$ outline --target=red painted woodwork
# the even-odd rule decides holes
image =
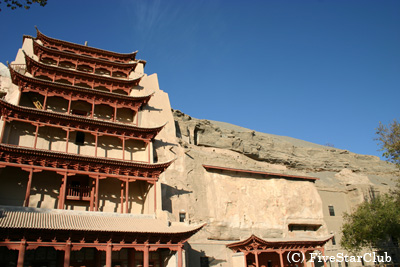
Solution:
[[[77,44],[73,43],[52,38],[47,36],[43,34],[37,29],[37,35],[36,39],[41,41],[44,46],[63,51],[71,52],[77,54],[90,56],[96,58],[103,58],[111,61],[124,62],[130,62],[135,60],[136,55],[137,51],[130,53],[125,54],[113,52],[91,47]]]
[[[26,248],[26,240],[22,239],[24,240],[21,240],[18,256],[17,267],[23,267],[24,265],[24,259]]]
[[[129,79],[129,75],[139,63],[145,64],[147,62],[135,59],[136,53],[121,54],[54,39],[46,36],[37,31],[37,38],[32,38],[34,52],[43,63],[25,55],[26,65],[14,65],[9,67],[13,83],[17,85],[22,95],[40,97],[39,103],[34,103],[37,108],[31,108],[13,105],[0,99],[0,114],[5,125],[21,122],[36,126],[33,148],[29,148],[1,143],[4,135],[4,126],[0,136],[0,168],[9,167],[16,167],[29,172],[24,205],[29,206],[30,191],[32,185],[33,173],[45,170],[55,172],[63,177],[59,191],[58,209],[65,209],[65,200],[81,200],[90,201],[90,211],[99,211],[99,189],[101,179],[112,178],[121,180],[121,212],[129,213],[129,183],[138,180],[145,181],[149,187],[154,185],[154,212],[157,208],[156,183],[160,175],[173,161],[163,163],[151,164],[151,143],[164,126],[152,128],[142,128],[131,124],[115,122],[119,109],[130,109],[136,117],[131,119],[138,122],[138,110],[148,103],[153,94],[145,96],[135,97],[129,95],[135,86],[139,84],[141,78]],[[64,258],[59,264],[69,267],[71,263],[71,251],[78,251],[84,248],[95,248],[97,252],[106,252],[106,266],[112,266],[112,252],[126,249],[130,249],[130,265],[135,265],[133,251],[143,251],[144,266],[149,267],[149,253],[166,249],[178,252],[178,266],[182,267],[182,245],[205,225],[182,232],[171,231],[146,233],[136,229],[120,231],[110,229],[99,231],[99,229],[85,230],[58,228],[56,224],[47,228],[26,225],[24,229],[18,222],[16,226],[0,227],[0,246],[19,251],[17,266],[23,267],[25,250],[34,250],[40,247],[52,247],[60,253],[64,252]],[[68,146],[71,130],[93,134],[97,145],[99,136],[109,136],[119,138],[122,144],[123,160],[97,157],[97,148],[93,156],[85,156],[68,153]],[[66,145],[65,152],[60,152],[36,148],[39,136],[39,129],[44,126],[63,129],[66,133]],[[126,141],[130,139],[144,141],[148,150],[148,163],[125,160]],[[113,108],[112,120],[93,119],[97,105],[107,105]],[[65,104],[66,113],[47,111],[47,105],[53,97],[60,97],[66,100]],[[78,115],[71,101],[83,101],[90,105],[91,111]],[[75,179],[73,175],[89,175],[88,181],[82,186],[75,186],[70,182]],[[100,266],[100,253],[96,253],[95,265]],[[111,76],[99,75],[99,70],[108,72]],[[73,69],[66,69],[65,61],[71,63]],[[26,71],[34,77],[25,76]],[[109,92],[104,91],[99,87],[105,87]],[[121,73],[124,77],[114,77]]]
[[[130,72],[135,70],[138,63],[137,61],[133,62],[124,63],[116,62],[112,62],[108,60],[85,56],[80,55],[53,49],[44,46],[33,40],[33,47],[35,55],[37,55],[40,61],[51,59],[58,67],[60,62],[64,62],[65,61],[71,63],[75,66],[75,69],[81,69],[78,67],[90,67],[92,72],[92,73],[96,73],[96,70],[105,70],[109,72],[111,77],[114,73],[118,72],[124,74],[126,79],[128,77]]]
[[[134,79],[119,79],[114,77],[110,77],[89,73],[84,72],[80,72],[73,70],[69,69],[61,68],[54,66],[47,65],[36,61],[30,57],[25,54],[26,68],[27,72],[31,73],[33,77],[43,76],[46,77],[52,81],[55,82],[62,80],[69,82],[71,85],[80,84],[84,84],[89,88],[93,89],[100,86],[107,88],[111,92],[118,90],[122,90],[128,95],[130,94],[133,87],[138,85],[141,79],[141,77]]]
[[[28,167],[41,170],[57,171],[88,175],[102,175],[108,177],[113,177],[125,181],[144,180],[150,182],[155,182],[163,171],[170,166],[173,161],[162,163],[151,164],[103,158],[89,157],[78,155],[73,155],[60,152],[27,148],[10,145],[0,144],[0,165],[19,167]]]
[[[64,262],[63,266],[66,267],[70,267],[71,248],[71,243],[69,240],[65,246],[64,255]]]
[[[33,169],[30,169],[28,179],[27,185],[25,198],[24,205],[25,207],[29,207],[29,203],[30,195],[32,180],[33,173]]]
[[[235,252],[243,252],[245,255],[245,267],[247,264],[247,260],[253,261],[254,256],[254,264],[259,267],[260,261],[260,256],[265,255],[265,253],[271,253],[273,255],[279,254],[279,262],[281,267],[286,266],[283,254],[286,253],[295,251],[303,254],[305,259],[305,254],[310,251],[320,250],[324,254],[324,250],[323,246],[332,238],[330,237],[322,240],[286,241],[270,241],[264,240],[256,236],[252,235],[248,239],[230,244],[226,246],[231,249]],[[265,258],[264,256],[261,261],[264,260],[261,264],[264,264]],[[306,267],[306,261],[304,261],[304,267]]]
[[[13,83],[19,85],[19,90],[23,93],[32,92],[37,93],[45,97],[43,108],[46,108],[47,97],[53,97],[55,96],[60,97],[68,101],[73,100],[79,100],[87,102],[87,103],[97,105],[102,104],[110,106],[110,107],[125,108],[132,110],[136,112],[144,105],[148,103],[153,94],[145,96],[137,96],[137,97],[118,94],[87,88],[52,82],[44,80],[26,76],[15,70],[14,64],[9,67]]]
[[[123,137],[127,139],[133,139],[148,142],[154,139],[157,134],[162,130],[165,125],[154,128],[143,128],[128,124],[116,123],[105,121],[101,121],[85,117],[60,113],[53,112],[13,105],[0,99],[0,113],[6,121],[11,121],[15,120],[29,123],[35,125],[47,126],[78,131],[88,132],[93,134],[99,132],[105,135],[119,137]],[[35,141],[37,137],[35,134]]]

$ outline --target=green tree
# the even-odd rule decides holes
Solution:
[[[341,246],[351,252],[356,252],[367,247],[372,248],[383,249],[387,246],[390,239],[400,239],[400,183],[398,182],[397,186],[387,194],[377,197],[369,201],[362,202],[352,214],[344,213],[344,223],[342,226],[342,233]],[[388,161],[396,164],[400,169],[400,124],[396,119],[388,125],[380,123],[376,131],[376,140],[378,141],[384,156]]]
[[[32,4],[36,3],[43,7],[47,4],[47,0],[0,0],[0,7],[3,5],[3,3],[7,7],[13,10],[17,9],[18,8],[22,8],[29,9]],[[0,8],[0,12],[2,9]]]
[[[400,123],[395,119],[388,125],[384,125],[381,122],[376,130],[377,137],[376,139],[381,147],[380,151],[383,151],[383,156],[388,159],[388,161],[392,162],[400,166]]]
[[[375,248],[382,249],[387,246],[387,241],[391,238],[396,239],[400,239],[400,210],[394,196],[386,194],[369,201],[365,201],[358,207],[356,211],[351,214],[344,214],[344,223],[342,226],[342,231],[343,235],[340,243],[343,248],[354,253],[359,251],[363,248]]]

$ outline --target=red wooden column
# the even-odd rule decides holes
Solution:
[[[306,267],[307,267],[306,255],[306,251],[305,250],[301,250],[301,252],[303,256],[303,266]]]
[[[17,267],[23,267],[24,263],[24,259],[26,248],[26,240],[24,239],[22,239],[20,244],[18,256]]]
[[[95,136],[95,157],[97,157],[97,152],[98,144],[98,140],[99,134],[97,130],[96,129]]]
[[[324,248],[321,248],[320,250],[322,254],[322,256],[325,256],[324,252]],[[323,261],[324,263],[324,267],[327,267],[327,264],[325,260]]]
[[[121,206],[121,213],[124,213],[124,183],[125,182],[121,181],[121,204],[120,202]]]
[[[71,92],[69,99],[68,107],[67,114],[70,114],[71,108],[72,98],[72,94]]]
[[[90,200],[90,211],[93,211],[94,209],[94,202],[95,186],[95,181],[93,178],[91,181],[91,185]]]
[[[6,116],[3,115],[2,122],[3,120],[3,126],[1,132],[0,139],[0,143],[3,143],[3,139],[6,125]]]
[[[154,213],[156,213],[157,207],[157,196],[156,191],[157,193],[156,186],[157,188],[156,183],[156,182],[155,180],[153,184],[154,188]]]
[[[29,171],[29,175],[27,185],[25,198],[24,205],[26,207],[30,206],[29,205],[30,194],[32,181],[33,172],[33,168],[32,167]]]
[[[66,133],[67,131],[66,138],[66,153],[68,153],[69,138],[70,130],[69,128],[66,128]]]
[[[109,242],[107,243],[106,254],[106,267],[112,267],[112,246],[111,242]]]
[[[99,174],[96,178],[95,196],[95,211],[98,211],[99,203]]]
[[[36,129],[35,133],[34,144],[33,148],[36,149],[38,134],[39,128],[39,124],[36,124]]]
[[[47,109],[47,102],[48,94],[48,90],[46,90],[45,93],[44,101],[43,104],[42,109],[45,110]]]
[[[143,249],[143,267],[149,267],[149,246],[150,245],[146,244]],[[179,267],[179,265],[177,266]]]
[[[114,113],[113,122],[115,122],[117,118],[117,105],[115,105],[114,108]]]
[[[284,267],[283,255],[284,251],[280,250],[278,250],[278,252],[280,260],[280,267]]]
[[[122,140],[122,159],[125,160],[125,135],[124,133],[122,137],[120,137]]]
[[[92,104],[91,116],[89,117],[94,118],[95,103],[95,99],[93,99]]]
[[[148,163],[151,163],[151,142],[146,140],[145,143],[147,144],[148,156]]]
[[[178,267],[182,267],[183,265],[183,260],[182,249],[183,251],[182,246],[184,245],[180,244],[179,243],[177,254],[178,252]]]
[[[71,249],[71,241],[67,241],[67,243],[65,247],[64,260],[64,262],[63,267],[70,267],[70,263]]]
[[[129,211],[129,180],[126,181],[125,194],[125,213],[129,213],[128,209]]]
[[[258,258],[259,252],[260,251],[256,250],[254,252],[256,264],[256,267],[259,267],[259,259]]]
[[[64,175],[63,179],[62,180],[62,184],[60,190],[59,199],[59,203],[58,208],[60,209],[64,209],[65,197],[66,197],[67,179],[68,175],[66,171],[63,175]]]

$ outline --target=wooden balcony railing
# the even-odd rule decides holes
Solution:
[[[13,69],[18,72],[22,74],[25,74],[26,72],[26,64],[10,64]]]
[[[68,186],[67,189],[67,193],[66,198],[70,200],[79,200],[90,201],[91,186]]]

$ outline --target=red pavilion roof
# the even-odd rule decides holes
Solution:
[[[105,58],[111,61],[116,61],[127,62],[135,60],[137,51],[130,53],[118,53],[101,49],[91,47],[74,43],[61,40],[53,38],[47,36],[42,33],[36,28],[37,34],[36,39],[41,40],[45,46],[60,50],[66,50],[71,51],[78,54],[87,54],[93,57],[101,58]]]
[[[312,239],[313,238],[305,239],[278,239],[274,238],[268,239],[263,239],[258,237],[252,234],[250,237],[242,241],[232,243],[227,245],[227,247],[235,251],[235,252],[240,251],[265,250],[264,251],[270,250],[285,249],[308,249],[308,248],[312,249],[316,248],[321,247],[332,238],[332,236]]]

